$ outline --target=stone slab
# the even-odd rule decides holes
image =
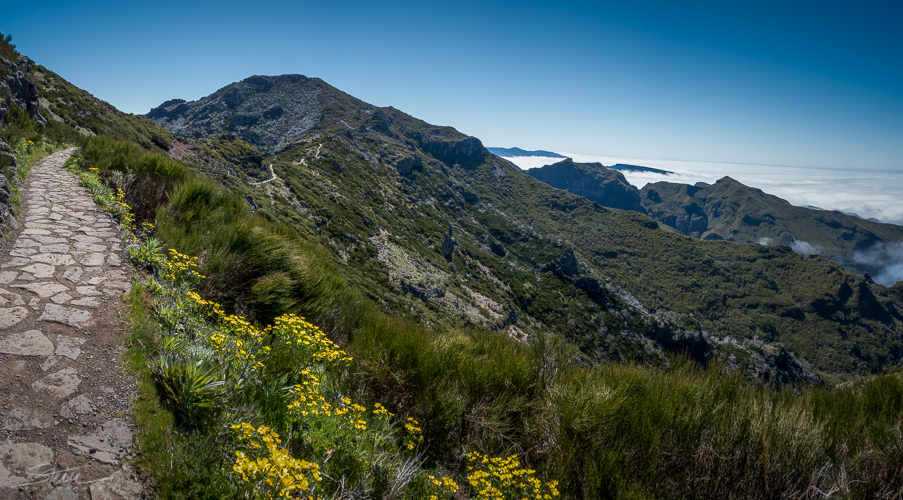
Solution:
[[[39,320],[60,323],[79,328],[92,324],[92,314],[88,311],[83,310],[52,303],[45,304],[44,310]]]
[[[0,308],[0,331],[6,330],[17,324],[26,318],[29,313],[25,307],[17,306],[16,307],[6,308]]]
[[[0,353],[24,356],[48,356],[54,353],[54,348],[52,343],[40,330],[29,330],[29,331],[18,333],[14,333],[0,339]]]
[[[56,268],[55,266],[43,263],[36,263],[22,268],[21,271],[26,272],[30,274],[36,278],[53,278]]]
[[[75,368],[67,368],[46,376],[30,384],[36,392],[41,392],[48,393],[57,399],[62,399],[67,397],[75,391],[82,380],[77,376],[77,372]]]
[[[123,419],[114,418],[104,423],[93,432],[89,434],[80,436],[69,436],[67,445],[100,461],[108,463],[117,463],[118,459],[132,446],[132,432]]]
[[[81,346],[87,341],[83,338],[70,336],[60,335],[57,338],[57,347],[54,353],[55,355],[68,357],[73,360],[77,360],[77,359],[81,353]]]
[[[42,298],[47,298],[69,289],[68,287],[59,283],[51,282],[45,282],[43,283],[38,283],[18,284],[12,285],[13,287],[26,289],[36,294]]]
[[[108,477],[96,482],[92,483],[90,487],[91,500],[119,500],[140,498],[142,491],[142,487],[135,475],[128,466],[124,467]]]
[[[39,443],[17,443],[5,442],[0,444],[0,488],[11,488],[29,482],[35,471],[46,465],[52,464],[54,456],[52,449]]]

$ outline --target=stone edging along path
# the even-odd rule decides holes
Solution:
[[[25,188],[24,224],[18,238],[0,248],[0,499],[25,498],[56,500],[138,498],[145,494],[126,463],[132,446],[133,432],[129,414],[129,399],[136,393],[135,380],[121,373],[117,365],[120,353],[122,295],[130,288],[130,279],[116,225],[95,203],[87,190],[79,186],[77,176],[61,168],[74,148],[53,154],[34,165]]]

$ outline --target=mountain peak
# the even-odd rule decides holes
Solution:
[[[197,136],[221,133],[231,133],[262,149],[272,149],[294,142],[314,127],[319,120],[324,106],[319,97],[325,85],[318,79],[312,79],[299,74],[287,74],[275,76],[254,75],[220,89],[209,96],[190,102],[180,99],[168,100],[150,111],[146,116],[157,124],[177,134],[187,136]]]

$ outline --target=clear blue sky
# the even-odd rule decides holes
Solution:
[[[0,31],[12,34],[20,51],[86,90],[127,112],[142,113],[169,98],[196,99],[252,74],[298,73],[319,78],[374,105],[395,107],[432,123],[453,126],[494,146],[537,148],[584,153],[763,163],[903,169],[903,3],[898,0],[862,2],[802,1],[715,2],[645,1],[595,2],[552,1],[404,2],[379,1],[199,2],[57,1],[3,2]]]

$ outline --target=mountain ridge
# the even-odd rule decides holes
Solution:
[[[560,158],[567,158],[560,154],[548,151],[540,150],[525,150],[518,147],[509,148],[491,147],[487,147],[488,150],[495,155],[504,157],[507,156],[541,157]]]
[[[560,332],[576,343],[590,359],[633,359],[655,365],[666,363],[667,352],[690,352],[701,362],[716,356],[753,374],[769,372],[769,380],[812,380],[805,363],[832,379],[848,377],[852,366],[896,366],[900,355],[891,347],[902,322],[891,303],[898,296],[845,273],[833,261],[805,258],[782,248],[684,239],[645,215],[611,208],[548,187],[487,150],[479,140],[451,128],[431,125],[392,108],[377,108],[320,82],[320,94],[311,107],[322,114],[306,133],[277,148],[274,142],[249,133],[245,138],[261,151],[261,165],[272,164],[272,171],[228,161],[213,175],[247,198],[268,218],[290,224],[302,234],[323,241],[341,258],[352,281],[386,310],[407,311],[420,321],[488,327],[522,339],[545,329]],[[196,149],[212,138],[206,131],[228,129],[227,116],[219,115],[216,124],[177,129]],[[787,352],[800,354],[800,362],[787,372],[768,367],[766,352],[781,351],[786,340]],[[221,90],[194,103],[194,112],[227,94]],[[854,355],[845,347],[855,340],[875,345]],[[831,341],[818,343],[814,338],[830,330]],[[834,313],[849,319],[831,327]],[[265,99],[268,106],[280,104],[274,94]],[[817,284],[804,284],[801,275]]]

